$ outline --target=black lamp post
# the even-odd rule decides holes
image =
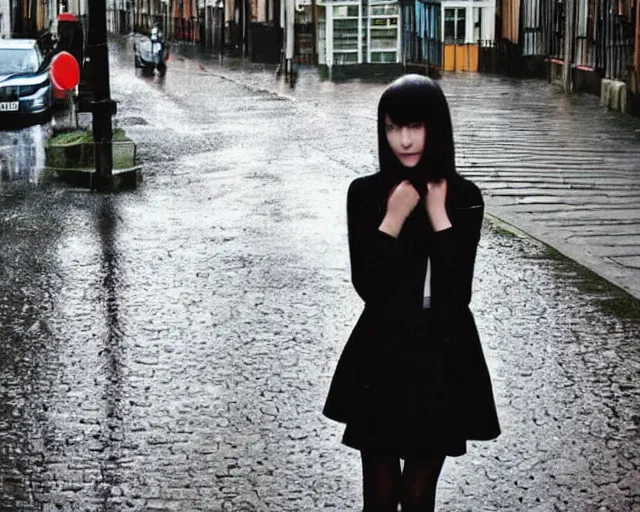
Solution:
[[[113,166],[112,143],[112,117],[116,111],[116,104],[110,98],[109,64],[108,55],[106,21],[106,0],[89,0],[88,52],[90,61],[92,89],[94,94],[94,99],[92,103],[93,124],[93,134],[95,150],[96,176],[94,188],[98,190],[109,190],[112,186],[112,170]]]

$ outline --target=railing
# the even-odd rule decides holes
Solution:
[[[596,67],[596,42],[591,37],[585,36],[576,36],[575,47],[575,57],[574,64],[579,68],[585,68],[593,71]]]
[[[633,58],[634,54],[635,27],[632,18],[619,13],[619,5],[617,0],[596,0],[588,6],[584,0],[577,11],[581,19],[577,20],[571,58],[572,68],[596,72],[600,77],[630,81],[634,72]],[[565,34],[563,4],[553,0],[540,3],[542,30],[532,27],[524,29],[520,45],[507,40],[481,42],[479,52],[479,71],[492,72],[511,74],[520,74],[526,69],[523,57],[541,57],[549,61],[565,62]]]
[[[610,0],[605,0],[598,3],[597,13],[596,34],[604,35],[596,42],[595,56],[596,54],[595,68],[604,78],[625,79],[629,78],[633,70],[634,42],[634,25],[632,21],[618,14],[618,3]]]
[[[402,43],[403,61],[408,65],[416,65],[430,68],[441,69],[443,65],[443,47],[440,35],[440,4],[426,2],[416,6],[412,3],[402,5]]]
[[[197,43],[200,39],[200,26],[199,22],[194,16],[188,19],[180,18],[173,18],[173,38],[178,41]]]
[[[426,66],[433,66],[437,68],[441,68],[443,64],[443,47],[442,43],[431,38],[421,38],[411,34],[403,40],[403,48],[405,51],[406,62],[409,64],[418,64]]]
[[[489,40],[484,40],[479,42],[478,70],[481,72],[494,73],[501,73],[509,75],[517,75],[521,73],[522,69],[522,51],[519,46],[508,40],[495,41]]]

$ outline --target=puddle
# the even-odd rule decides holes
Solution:
[[[31,183],[38,183],[42,180],[45,163],[45,147],[48,125],[37,125],[17,130],[0,131],[0,182],[19,181],[27,181]]]

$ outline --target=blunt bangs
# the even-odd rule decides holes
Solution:
[[[447,101],[439,85],[431,79],[422,75],[410,74],[398,78],[387,87],[381,96],[378,105],[378,142],[380,170],[393,181],[409,178],[417,183],[426,183],[426,180],[436,180],[456,175],[455,165],[454,146],[451,119]],[[423,156],[415,168],[405,169],[394,155],[387,141],[385,119],[387,115],[395,125],[404,126],[413,123],[424,123],[426,127],[427,139]]]
[[[381,108],[384,114],[388,116],[395,125],[402,126],[417,122],[426,123],[427,119],[426,113],[423,109],[417,108],[420,104],[419,100],[417,96],[405,96],[397,93],[395,94],[390,94],[382,100]]]

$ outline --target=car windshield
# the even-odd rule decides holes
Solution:
[[[7,74],[29,72],[36,72],[39,66],[38,52],[32,49],[6,49],[0,49],[0,74]]]

